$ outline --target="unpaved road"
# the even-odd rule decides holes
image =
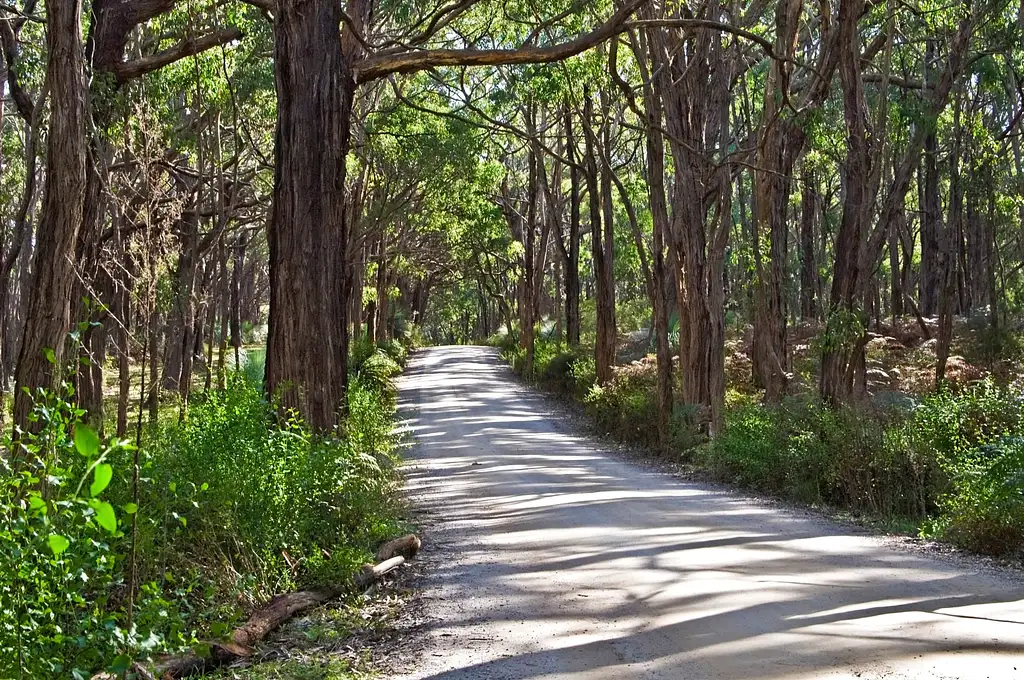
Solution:
[[[566,423],[552,417],[548,400],[516,384],[491,349],[442,346],[417,353],[401,383],[401,407],[415,440],[408,471],[410,492],[427,525],[424,553],[427,624],[421,658],[407,661],[405,679],[457,680],[541,678],[575,679],[830,678],[1024,678],[1024,586],[1011,575],[979,572],[887,546],[885,541],[802,514],[769,507],[713,487],[680,481],[601,452],[600,443],[572,434]]]

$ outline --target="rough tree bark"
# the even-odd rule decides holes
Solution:
[[[938,150],[937,133],[933,130],[925,139],[922,193],[921,240],[921,265],[919,299],[921,313],[925,316],[934,316],[937,311],[941,275],[940,268],[941,255],[939,246],[941,214],[937,164]],[[925,85],[931,83],[932,64],[936,54],[935,39],[929,39],[926,44],[925,63]]]
[[[337,0],[281,0],[277,6],[274,47],[278,106],[275,154],[274,210],[269,235],[270,259],[270,315],[266,377],[267,391],[283,410],[296,409],[315,429],[328,430],[336,425],[347,387],[347,296],[343,285],[348,237],[345,204],[346,157],[350,146],[350,122],[356,81],[351,66],[358,47],[348,31],[344,40],[337,39],[343,11]]]
[[[345,210],[345,158],[350,146],[350,124],[356,84],[445,65],[485,65],[549,63],[577,55],[620,33],[627,20],[645,0],[627,0],[602,24],[576,38],[545,47],[524,46],[517,49],[482,49],[394,50],[365,54],[365,30],[372,3],[367,0],[349,0],[346,13],[338,0],[250,0],[274,13],[276,82],[278,105],[272,223],[269,231],[271,308],[266,380],[268,392],[285,409],[296,409],[315,429],[332,429],[345,402],[348,342],[346,277],[348,234]]]
[[[817,195],[814,183],[814,177],[806,168],[801,180],[800,264],[800,278],[801,318],[805,320],[817,318],[817,298],[818,278],[817,264],[815,256],[815,223],[818,212],[817,207]]]
[[[682,402],[701,408],[699,423],[711,436],[721,430],[724,408],[724,296],[722,283],[725,250],[731,223],[729,167],[709,161],[712,147],[726,148],[722,142],[729,132],[728,88],[734,63],[717,32],[688,30],[680,34],[654,29],[649,35],[654,89],[663,103],[673,160],[675,182],[672,191],[671,248],[680,317],[679,346]],[[714,1],[703,8],[705,18],[716,20],[724,9]]]
[[[29,290],[27,314],[16,372],[14,424],[26,431],[36,426],[28,421],[34,389],[53,386],[60,374],[66,338],[71,322],[71,294],[75,281],[74,257],[76,240],[83,217],[86,188],[86,137],[87,91],[82,33],[82,8],[80,0],[68,0],[47,5],[46,38],[48,51],[47,78],[52,95],[50,127],[47,144],[46,183],[37,237],[33,284]],[[46,356],[45,350],[53,350],[53,357]]]
[[[836,258],[822,353],[819,389],[822,400],[829,405],[847,400],[853,389],[853,358],[861,354],[861,344],[866,336],[862,333],[863,319],[856,306],[861,272],[865,208],[871,165],[867,126],[868,114],[859,64],[861,53],[857,25],[865,0],[841,3],[839,13],[839,65],[847,143],[847,152],[845,164],[843,212],[835,247]]]
[[[789,379],[784,285],[786,274],[786,240],[788,229],[787,212],[791,187],[790,176],[804,145],[806,137],[801,127],[791,119],[782,102],[789,94],[792,63],[773,59],[764,95],[763,120],[754,175],[755,211],[754,249],[756,280],[756,304],[752,359],[755,382],[765,389],[765,401],[777,402],[785,393]],[[800,0],[786,0],[779,3],[776,12],[776,52],[790,59],[795,52],[800,16],[803,4]],[[768,232],[769,253],[766,261],[760,247],[760,233]]]
[[[581,221],[580,169],[576,157],[576,141],[573,128],[572,111],[566,106],[565,117],[566,151],[570,167],[570,213],[567,254],[565,270],[565,297],[566,335],[568,344],[574,347],[580,344],[580,283],[579,268]]]

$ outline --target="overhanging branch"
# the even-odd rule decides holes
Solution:
[[[113,71],[120,84],[139,77],[187,57],[195,55],[212,48],[241,38],[243,34],[240,29],[233,27],[221,29],[195,39],[186,39],[167,49],[145,57],[115,65]]]
[[[397,73],[411,73],[435,67],[448,66],[475,66],[550,63],[578,55],[622,32],[628,19],[646,0],[631,0],[618,10],[605,22],[590,32],[566,42],[544,47],[523,46],[517,49],[494,49],[488,50],[460,49],[420,50],[396,54],[381,54],[370,56],[357,65],[355,71],[357,82],[364,83]]]

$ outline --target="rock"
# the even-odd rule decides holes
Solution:
[[[896,411],[909,412],[918,406],[917,401],[910,395],[904,393],[892,391],[878,391],[872,398],[875,406],[883,409]]]
[[[883,336],[876,334],[869,334],[869,340],[866,346],[868,352],[899,351],[905,350],[906,346],[897,338],[889,336]]]
[[[878,384],[891,382],[891,377],[886,371],[879,368],[874,368],[866,370],[866,378],[868,382]]]
[[[927,351],[931,353],[936,353],[938,341],[937,338],[932,338],[920,344],[920,349]]]
[[[983,369],[968,363],[964,357],[957,355],[949,356],[946,363],[945,378],[951,383],[958,384],[962,384],[978,380],[983,377],[984,373]]]

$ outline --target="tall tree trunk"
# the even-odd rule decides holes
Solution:
[[[524,375],[531,380],[534,375],[535,346],[534,327],[536,322],[537,303],[536,238],[539,194],[538,187],[539,178],[538,165],[540,159],[535,144],[531,143],[528,152],[528,168],[526,208],[526,219],[522,222],[523,262],[524,271],[520,281],[520,346],[524,351]],[[526,125],[528,135],[532,137],[536,134],[535,106],[531,101],[526,108]]]
[[[800,315],[802,320],[809,320],[817,318],[817,264],[815,254],[815,223],[817,216],[817,194],[815,189],[814,178],[805,168],[801,181],[800,263],[800,294],[801,298]]]
[[[672,357],[669,336],[669,310],[671,302],[669,296],[668,267],[666,261],[666,244],[671,239],[665,180],[665,145],[661,130],[662,124],[662,106],[649,76],[646,59],[647,51],[642,45],[634,42],[633,48],[642,72],[644,100],[648,126],[646,137],[647,171],[647,180],[652,218],[652,245],[651,262],[653,323],[656,348],[657,371],[658,441],[663,453],[668,453],[671,437],[671,420],[674,407],[672,377]]]
[[[357,49],[349,29],[338,40],[343,11],[338,0],[280,0],[275,20],[275,58],[278,111],[275,158],[274,212],[269,232],[271,296],[266,380],[268,393],[284,410],[295,409],[314,429],[329,430],[337,424],[339,411],[344,408],[347,383],[347,293],[343,284],[347,261],[348,235],[345,204],[346,157],[350,147],[350,125],[355,85],[351,66]],[[357,1],[355,9],[354,21],[360,22],[365,12]]]
[[[903,211],[901,208],[889,225],[888,243],[890,276],[890,312],[894,328],[898,317],[903,314],[903,304],[902,271],[900,265],[900,232],[903,215]]]
[[[574,136],[571,111],[567,106],[565,115],[566,139],[566,151],[570,166],[570,212],[567,255],[565,271],[565,292],[566,336],[568,344],[573,347],[578,346],[580,342],[580,282],[579,265],[581,226],[581,207],[580,170],[576,157],[576,141]]]
[[[840,5],[839,20],[839,69],[843,95],[843,106],[847,140],[842,218],[835,248],[835,263],[819,380],[820,395],[825,403],[834,404],[847,400],[853,392],[853,380],[858,357],[862,355],[866,336],[864,310],[857,307],[863,259],[865,205],[868,199],[868,185],[871,172],[869,142],[867,136],[867,108],[859,65],[861,51],[857,22],[864,4],[863,0],[854,0]]]
[[[614,284],[610,251],[612,244],[605,243],[611,230],[605,228],[604,219],[611,217],[602,205],[597,157],[597,138],[592,126],[594,118],[592,98],[588,90],[584,96],[583,122],[585,141],[585,156],[584,163],[590,209],[592,252],[594,268],[596,307],[596,332],[595,359],[597,382],[603,385],[612,379],[615,361],[616,343],[614,297]]]
[[[941,282],[939,237],[941,228],[941,214],[939,190],[939,179],[937,166],[938,148],[937,135],[934,130],[925,138],[922,193],[921,242],[921,273],[920,277],[919,306],[921,313],[926,316],[932,316],[936,314]],[[935,39],[929,39],[926,44],[925,65],[925,83],[931,83],[932,62],[936,59]]]
[[[792,64],[773,59],[764,97],[763,125],[758,146],[757,169],[754,174],[756,202],[755,218],[761,232],[768,231],[769,252],[766,263],[760,251],[760,240],[755,235],[756,306],[752,363],[756,383],[766,390],[765,401],[777,402],[785,392],[788,384],[788,363],[785,294],[788,222],[787,218],[792,170],[805,143],[805,135],[801,127],[787,117],[787,113],[782,107],[782,98],[788,96]],[[798,0],[788,0],[779,3],[776,12],[776,51],[790,57],[795,51],[802,2]]]
[[[953,108],[953,145],[949,159],[950,186],[949,191],[949,215],[940,237],[940,267],[942,287],[939,300],[936,369],[935,374],[936,386],[940,388],[945,379],[945,371],[952,341],[953,319],[957,303],[955,299],[957,286],[958,254],[961,239],[960,235],[963,218],[963,184],[960,165],[960,155],[962,147],[961,115],[959,105],[955,102]]]
[[[995,330],[999,327],[998,306],[999,298],[997,292],[996,269],[997,265],[996,252],[996,191],[993,185],[993,168],[989,163],[985,177],[987,186],[988,204],[987,220],[985,220],[984,249],[986,280],[985,284],[987,293],[989,323],[991,330]]]
[[[16,374],[14,421],[16,426],[29,430],[39,426],[28,421],[36,389],[52,388],[59,377],[64,357],[64,348],[71,321],[71,298],[75,280],[74,261],[76,241],[83,217],[86,188],[86,130],[87,100],[80,0],[67,0],[47,5],[46,37],[48,50],[47,79],[51,92],[51,109],[46,168],[47,179],[37,237],[34,282],[29,291],[27,313]],[[51,358],[45,354],[48,349],[54,351]]]

